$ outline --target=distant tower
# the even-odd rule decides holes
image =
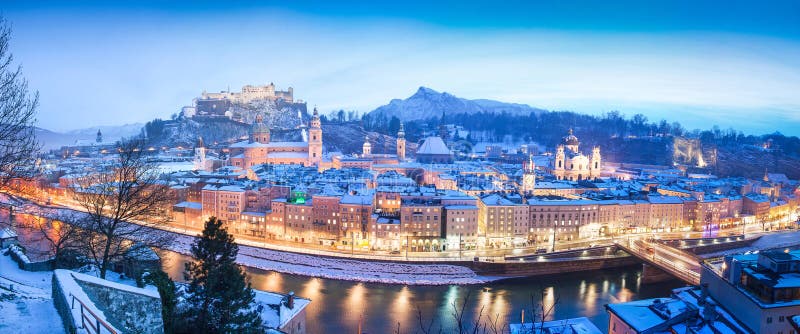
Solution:
[[[194,157],[195,170],[206,170],[206,149],[204,145],[204,142],[201,136],[198,136],[198,140],[195,149],[195,159]]]
[[[599,177],[600,175],[602,164],[602,160],[599,146],[595,146],[592,150],[590,161],[590,177],[595,178]]]
[[[765,170],[763,177],[763,181],[765,182],[769,182],[770,181],[769,179],[768,170],[766,167]]]
[[[96,143],[98,143],[98,144],[102,142],[102,134],[99,128],[96,135]]]
[[[445,113],[443,110],[441,120],[440,119],[439,136],[443,141],[447,142],[449,135],[447,128],[445,124]]]
[[[564,145],[558,145],[556,151],[554,163],[554,174],[558,179],[562,179],[564,174],[565,166],[565,149]]]
[[[406,143],[404,127],[403,123],[401,121],[399,130],[397,134],[396,149],[397,157],[399,162],[400,161],[401,162],[405,160]]]
[[[521,190],[523,194],[531,193],[535,187],[535,165],[532,159],[532,155],[529,155],[529,159],[527,162],[523,162],[523,178],[522,183]]]
[[[369,137],[367,135],[365,138],[365,141],[362,147],[362,155],[366,157],[367,156],[371,155],[371,145],[369,141]]]
[[[308,132],[309,136],[308,137],[309,152],[308,163],[310,165],[317,165],[321,162],[322,152],[322,134],[321,123],[317,108],[315,107],[313,111],[313,114]]]
[[[264,144],[268,144],[270,141],[270,130],[268,126],[263,123],[263,118],[259,113],[256,118],[250,129],[250,142],[256,142]]]

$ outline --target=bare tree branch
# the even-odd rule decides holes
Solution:
[[[0,180],[5,185],[10,179],[20,177],[29,178],[34,176],[36,156],[40,148],[35,136],[35,112],[38,105],[38,92],[33,93],[32,98],[29,94],[27,81],[22,75],[22,65],[13,66],[14,57],[10,51],[10,44],[12,29],[6,20],[0,15]]]
[[[174,235],[161,229],[171,220],[168,212],[173,194],[168,185],[160,179],[160,173],[156,164],[147,160],[143,141],[135,139],[118,143],[117,157],[103,170],[78,178],[73,187],[75,200],[87,213],[86,221],[82,225],[86,234],[81,238],[84,250],[100,271],[103,278],[111,263],[121,258],[134,241],[150,247],[162,248],[172,242]]]

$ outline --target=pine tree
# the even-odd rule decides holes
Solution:
[[[191,246],[191,252],[196,261],[187,264],[185,274],[190,282],[188,290],[188,307],[187,318],[192,318],[189,322],[191,332],[212,333],[240,333],[263,332],[263,326],[260,316],[261,306],[255,307],[254,294],[250,285],[245,279],[244,271],[234,262],[239,249],[233,238],[223,226],[223,222],[212,216],[206,223],[201,237]]]
[[[166,273],[160,270],[157,270],[149,273],[144,280],[149,284],[154,285],[157,289],[161,298],[162,308],[162,317],[165,334],[170,334],[174,333],[175,324],[177,319],[175,314],[178,301],[176,285]]]

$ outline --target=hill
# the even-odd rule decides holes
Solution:
[[[443,113],[452,114],[468,114],[485,113],[494,114],[507,113],[513,115],[528,115],[532,113],[538,114],[546,111],[523,104],[508,103],[484,99],[471,100],[457,97],[446,92],[439,92],[426,87],[420,87],[416,93],[406,99],[393,99],[387,104],[377,108],[368,114],[373,117],[385,117],[389,119],[396,117],[404,121],[419,120],[427,119],[433,115],[439,115]]]
[[[116,141],[124,137],[126,138],[135,136],[140,134],[142,130],[143,124],[139,123],[135,123],[116,126],[97,126],[80,129],[71,130],[66,132],[58,132],[36,127],[36,135],[44,150],[48,150],[57,149],[66,145],[74,145],[77,140],[95,140],[98,129],[102,134],[104,142],[111,142]]]

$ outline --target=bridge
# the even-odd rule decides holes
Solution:
[[[649,241],[641,239],[629,239],[626,241],[616,243],[618,247],[647,264],[657,268],[670,275],[681,280],[690,285],[698,285],[700,282],[700,274],[701,270],[700,259],[695,255],[679,249],[656,242]]]

